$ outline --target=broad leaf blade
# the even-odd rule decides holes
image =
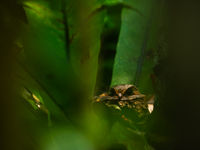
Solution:
[[[146,63],[146,53],[149,46],[149,41],[152,37],[151,32],[152,27],[152,23],[151,19],[152,15],[152,7],[154,3],[154,0],[148,1],[150,0],[129,0],[125,2],[132,7],[138,10],[140,13],[131,9],[124,8],[122,14],[122,21],[121,28],[118,45],[117,46],[117,50],[113,72],[112,80],[111,85],[126,84],[135,84],[140,83],[141,80],[146,80],[141,84],[146,84],[142,88],[138,85],[140,89],[146,88],[150,81],[150,75],[152,71],[152,64]],[[141,74],[145,71],[146,76]],[[142,75],[145,78],[141,78]],[[155,63],[153,61],[153,66]]]

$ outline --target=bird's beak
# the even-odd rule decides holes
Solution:
[[[122,93],[120,93],[117,95],[121,98],[122,97]]]
[[[154,104],[148,104],[148,109],[151,114],[154,108]]]
[[[154,109],[154,107],[155,95],[152,95],[148,101],[147,104],[148,102],[148,109],[151,114]]]

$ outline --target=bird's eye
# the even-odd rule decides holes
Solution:
[[[109,95],[112,96],[116,95],[116,93],[115,89],[111,88],[109,92]]]
[[[125,97],[126,96],[133,95],[133,90],[134,89],[130,88],[128,89],[124,92]]]

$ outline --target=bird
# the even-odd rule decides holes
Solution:
[[[143,128],[143,126],[148,118],[151,112],[148,109],[149,104],[147,100],[145,95],[140,93],[136,86],[131,84],[119,84],[121,85],[116,85],[111,87],[108,92],[105,92],[99,95],[94,97],[94,103],[100,105],[101,113],[104,112],[108,119],[112,119],[115,121],[121,122],[126,124],[126,125],[138,128]]]

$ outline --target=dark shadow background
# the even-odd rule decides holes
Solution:
[[[0,112],[1,117],[0,118],[0,149],[4,150],[19,149],[24,149],[26,144],[26,139],[23,135],[21,123],[18,113],[19,111],[19,105],[16,100],[15,94],[15,90],[13,87],[14,82],[11,76],[14,71],[14,62],[16,50],[15,48],[14,41],[20,32],[20,21],[23,17],[22,11],[23,9],[13,0],[2,0],[0,3],[0,101],[1,105]]]
[[[179,1],[167,0],[165,7],[167,11],[166,16],[166,40],[168,44],[167,53],[168,53],[168,57],[161,61],[158,65],[156,69],[156,73],[161,83],[161,89],[162,93],[158,93],[160,97],[160,106],[154,111],[153,116],[153,120],[151,126],[151,131],[147,134],[149,134],[149,139],[155,147],[156,149],[161,150],[195,149],[199,149],[199,145],[200,109],[199,104],[200,106],[200,87],[199,89],[200,81],[200,19],[200,6],[199,1]]]

